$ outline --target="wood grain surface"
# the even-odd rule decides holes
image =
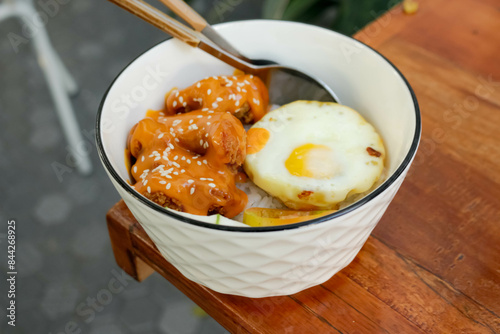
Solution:
[[[421,108],[423,123],[422,142],[413,166],[393,202],[356,258],[350,265],[324,284],[290,296],[255,299],[219,294],[186,279],[160,255],[149,238],[121,201],[108,212],[108,226],[117,262],[128,273],[140,280],[150,275],[150,267],[165,277],[232,333],[500,333],[500,33],[500,0],[421,0],[419,11],[413,15],[404,15],[400,7],[396,7],[357,33],[355,37],[378,50],[400,69],[415,90]]]

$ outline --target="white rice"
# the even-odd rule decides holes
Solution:
[[[248,178],[246,183],[237,183],[237,187],[246,193],[248,197],[248,202],[245,210],[252,207],[269,208],[286,209],[286,206],[277,198],[270,195],[263,190],[257,186]],[[241,222],[243,221],[243,217],[244,209],[241,213],[231,219]]]

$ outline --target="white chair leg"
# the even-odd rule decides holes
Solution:
[[[12,16],[18,15],[17,14],[10,3],[2,3],[4,4],[0,4],[0,21],[2,21]]]
[[[92,170],[92,165],[90,161],[89,154],[86,149],[87,144],[84,140],[79,129],[70,100],[67,92],[77,86],[58,57],[54,57],[55,52],[52,48],[47,34],[44,28],[40,27],[33,36],[34,45],[37,52],[40,65],[45,76],[52,96],[55,103],[57,114],[61,123],[65,136],[69,144],[70,149],[76,160],[76,166],[79,172],[83,174],[89,174]],[[25,21],[34,14],[34,8],[24,7],[21,17]]]
[[[75,81],[60,58],[58,54],[54,50],[52,46],[50,46],[51,53],[52,53],[51,57],[53,61],[54,69],[57,70],[59,76],[63,83],[66,90],[69,95],[75,95],[78,91],[78,87]]]

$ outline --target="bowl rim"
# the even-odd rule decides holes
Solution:
[[[406,85],[413,102],[415,113],[415,130],[411,145],[409,150],[402,162],[394,172],[385,181],[369,194],[358,201],[346,207],[328,215],[302,222],[286,225],[259,227],[245,227],[222,225],[204,222],[181,215],[167,209],[151,201],[137,193],[128,183],[123,180],[113,167],[106,155],[101,134],[101,118],[104,105],[109,92],[122,73],[138,59],[151,50],[156,47],[173,38],[170,37],[154,45],[141,53],[126,65],[116,76],[110,84],[103,96],[99,106],[96,118],[96,144],[99,156],[105,167],[108,172],[119,185],[133,197],[144,204],[148,207],[158,212],[180,221],[193,225],[223,231],[252,233],[257,232],[269,232],[289,230],[317,224],[331,220],[345,215],[355,210],[371,201],[381,194],[394,183],[410,164],[417,150],[421,135],[421,117],[420,110],[416,96],[409,82],[395,65],[379,52],[370,46],[353,38],[325,28],[299,22],[258,19],[245,20],[222,23],[214,26],[222,26],[237,23],[262,22],[267,22],[303,25],[321,30],[325,30],[331,33],[338,34],[364,46],[371,50],[389,64],[401,78]]]

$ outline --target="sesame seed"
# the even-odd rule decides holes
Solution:
[[[224,175],[225,173],[221,171],[218,171],[218,173]]]
[[[218,105],[215,101],[212,105],[213,108],[217,108],[218,106]]]
[[[207,160],[203,160],[203,163],[206,164],[207,164]]]
[[[148,193],[151,193],[151,189],[149,185],[147,188]]]
[[[172,179],[172,176],[168,175],[165,175],[166,178],[171,179]],[[168,188],[167,187],[167,189],[168,189]]]
[[[189,122],[189,124],[192,124],[194,121],[192,118]]]
[[[214,111],[213,110],[209,110],[208,113],[214,113]]]
[[[212,123],[208,122],[207,121],[207,125],[210,125]]]
[[[226,85],[226,87],[231,87],[233,83],[232,81],[228,81]]]
[[[190,179],[187,181],[189,184],[194,183],[194,180]]]
[[[179,173],[177,172],[173,172],[174,175],[179,175]]]
[[[252,80],[254,76],[252,75],[250,75],[250,77]]]
[[[179,139],[177,138],[173,139],[176,141],[174,142],[179,142]]]
[[[155,158],[154,161],[157,161],[161,159],[161,157],[159,156]]]
[[[203,118],[203,115],[198,115],[197,118]]]
[[[174,162],[173,163],[173,164],[175,167],[180,168],[180,165],[178,163]]]
[[[164,180],[159,181],[160,184],[166,184],[166,181]]]
[[[192,157],[194,158],[192,159],[197,159],[201,156],[198,155],[196,155]]]
[[[243,92],[247,93],[247,90],[246,89],[242,89],[242,93]]]
[[[143,182],[144,187],[148,182],[148,180],[146,180],[144,181]]]
[[[200,146],[202,146],[204,142],[203,139],[200,139]]]
[[[184,156],[182,156],[181,160],[186,160],[186,157]]]
[[[208,180],[205,178],[200,178],[201,182],[202,181]]]
[[[198,88],[200,88],[201,85],[199,81],[196,86]]]
[[[181,173],[185,173],[185,170],[183,169],[182,168]]]
[[[203,164],[199,161],[197,161],[197,164],[201,166]]]
[[[137,171],[137,166],[134,166],[133,168],[133,172],[136,173]]]
[[[218,80],[218,77],[216,76],[212,76],[213,79]]]
[[[174,158],[174,160],[177,160],[178,159],[178,155],[177,154]]]
[[[173,107],[176,107],[177,106],[177,102],[178,101],[174,100],[173,105]]]
[[[194,187],[190,189],[190,194],[192,195],[194,193],[195,189]]]
[[[217,186],[213,183],[209,183],[209,186],[213,188]]]
[[[254,98],[253,97],[253,102],[258,105],[260,105],[260,101],[258,99]]]
[[[238,85],[237,90],[239,92],[241,92],[241,89]]]
[[[189,159],[187,159],[187,163],[190,164],[191,162],[191,160]]]
[[[143,155],[141,158],[142,163],[143,161],[144,163],[145,158]]]
[[[244,82],[249,85],[250,85],[250,82],[249,81],[245,79]]]
[[[223,100],[223,99],[219,97],[218,96],[216,100],[219,102],[222,102]]]
[[[213,181],[215,180],[211,178],[207,178],[208,181]]]
[[[194,130],[197,130],[198,128],[196,124],[193,124],[192,127]]]
[[[208,133],[206,133],[205,135],[206,139],[208,137]]]
[[[176,126],[181,123],[181,120],[176,120],[171,124],[174,126]]]
[[[187,102],[183,102],[183,107],[186,107],[187,106]]]
[[[208,108],[202,108],[202,111],[208,111],[210,109]]]
[[[169,143],[168,145],[171,149],[175,149],[174,148],[173,144]]]
[[[211,89],[208,89],[207,91],[207,95],[210,95],[211,93]]]
[[[169,182],[166,186],[167,191],[169,188],[170,190],[171,185]]]
[[[161,139],[164,135],[164,133],[162,133],[158,135],[158,139]]]
[[[206,118],[209,119],[213,116],[210,115]]]
[[[238,82],[237,85],[241,87],[242,87],[246,84]]]
[[[179,98],[179,102],[182,103],[183,103],[183,98],[181,95]]]
[[[176,92],[175,96],[178,97],[179,96],[179,92],[177,89]]]
[[[240,102],[240,100],[236,100],[235,102],[235,106],[239,106]]]

